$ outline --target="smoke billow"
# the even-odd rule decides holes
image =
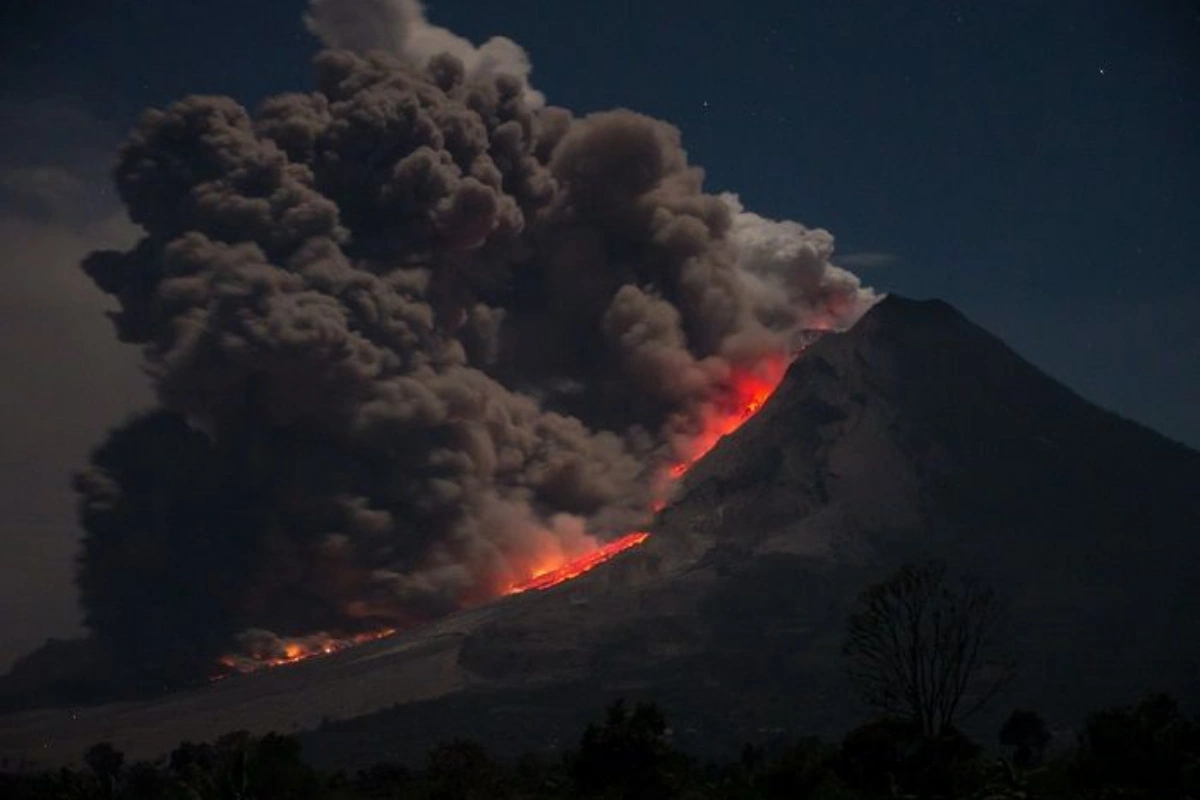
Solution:
[[[98,637],[128,651],[169,646],[203,660],[248,629],[291,635],[328,631],[343,635],[420,620],[498,595],[535,562],[581,554],[644,523],[664,474],[722,401],[733,378],[787,352],[800,331],[850,325],[875,299],[853,276],[829,264],[833,241],[827,233],[746,213],[735,197],[706,194],[673,126],[626,110],[579,117],[545,104],[528,83],[529,61],[513,42],[496,38],[479,48],[428,22],[412,0],[312,0],[307,23],[331,48],[317,56],[315,91],[269,97],[253,115],[228,98],[194,96],[144,114],[120,152],[115,178],[130,217],[145,233],[133,249],[92,253],[83,269],[120,306],[113,316],[119,338],[141,347],[162,408],[117,430],[77,479],[86,536],[79,575],[88,623]]]

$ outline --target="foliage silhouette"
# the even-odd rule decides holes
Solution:
[[[740,758],[724,763],[702,763],[676,750],[663,712],[655,704],[613,704],[600,722],[586,728],[577,750],[555,757],[527,756],[512,764],[497,760],[478,744],[460,739],[435,746],[419,768],[384,763],[350,776],[318,772],[303,761],[299,741],[289,736],[231,733],[210,743],[182,743],[165,759],[126,765],[121,753],[105,742],[85,754],[86,769],[30,774],[27,765],[9,764],[0,773],[0,796],[7,800],[472,800],[860,800],[899,798],[978,800],[1176,800],[1200,796],[1200,727],[1169,697],[1154,694],[1136,706],[1105,710],[1091,716],[1074,749],[1059,750],[1038,767],[1019,769],[981,753],[979,747],[951,727],[931,740],[911,718],[884,718],[855,728],[838,745],[805,736],[771,748],[747,745]],[[1045,725],[1035,713],[1012,714],[1003,729],[1006,746],[1038,751]]]
[[[882,714],[910,719],[925,739],[936,740],[956,723],[983,707],[1012,677],[1012,665],[995,657],[998,615],[994,593],[968,580],[952,586],[943,563],[933,561],[904,567],[888,579],[862,592],[850,619],[844,648],[850,679],[865,702]]]
[[[1007,719],[1001,728],[999,739],[1002,746],[1010,750],[1013,764],[1020,769],[1028,769],[1036,767],[1042,763],[1046,749],[1052,738],[1044,719],[1034,711],[1016,710]]]
[[[579,750],[573,757],[572,777],[581,797],[614,797],[651,799],[666,796],[676,782],[674,773],[683,766],[679,757],[670,748],[665,716],[656,705],[639,703],[631,710],[620,700],[607,709],[605,720],[602,725],[590,725],[583,734]]]

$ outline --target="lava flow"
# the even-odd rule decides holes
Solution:
[[[728,395],[704,421],[701,431],[690,442],[682,459],[669,467],[669,474],[673,480],[681,479],[693,465],[711,451],[722,438],[733,433],[758,412],[780,384],[788,366],[788,361],[781,356],[765,359],[755,372],[748,371],[735,374]]]
[[[723,400],[714,406],[703,420],[700,431],[689,438],[677,461],[665,469],[664,494],[654,502],[651,511],[656,512],[665,507],[667,494],[692,466],[714,448],[723,437],[732,433],[759,411],[781,382],[789,362],[784,357],[767,358],[756,370],[736,373],[730,380],[728,392]],[[265,646],[249,648],[246,654],[224,656],[219,661],[229,674],[250,672],[262,668],[290,664],[391,635],[396,629],[388,628],[339,638],[322,633],[296,638],[274,639]],[[524,576],[500,590],[502,596],[544,590],[578,577],[622,553],[643,544],[650,536],[646,531],[637,531],[600,545],[586,554],[570,559],[561,554],[526,568]]]
[[[583,556],[561,564],[543,567],[526,580],[511,586],[503,592],[507,595],[516,594],[531,590],[543,590],[575,578],[608,561],[618,554],[641,544],[649,537],[648,533],[639,531],[628,534],[620,538],[602,545],[597,549]]]
[[[681,459],[668,468],[667,491],[698,461],[711,451],[722,438],[734,432],[759,411],[781,382],[789,363],[782,356],[765,360],[756,371],[748,371],[734,374],[726,397],[703,422],[702,430],[691,439]],[[553,564],[541,564],[527,579],[510,585],[503,593],[509,595],[534,590],[544,590],[577,577],[608,561],[620,553],[644,543],[650,535],[639,530],[599,546],[596,550],[569,561]],[[652,511],[658,512],[666,505],[666,498],[659,498],[653,504]]]
[[[397,632],[393,627],[338,637],[322,632],[300,637],[278,639],[273,637],[268,644],[248,647],[249,652],[244,654],[233,654],[222,656],[218,661],[226,671],[214,678],[226,677],[231,674],[246,673],[267,667],[274,667],[291,664],[317,656],[326,655],[357,645],[384,638]]]

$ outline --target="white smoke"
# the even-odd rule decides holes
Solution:
[[[734,214],[729,239],[735,251],[740,273],[761,317],[774,323],[772,327],[798,330],[844,330],[850,327],[881,297],[868,287],[864,287],[856,275],[831,263],[834,250],[834,236],[824,228],[809,228],[795,221],[775,221],[745,210],[736,194],[724,193],[720,196]]]

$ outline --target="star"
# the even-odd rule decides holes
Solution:
[[[1098,70],[1099,74],[1102,76],[1106,74],[1106,69],[1103,67],[1099,67]]]

